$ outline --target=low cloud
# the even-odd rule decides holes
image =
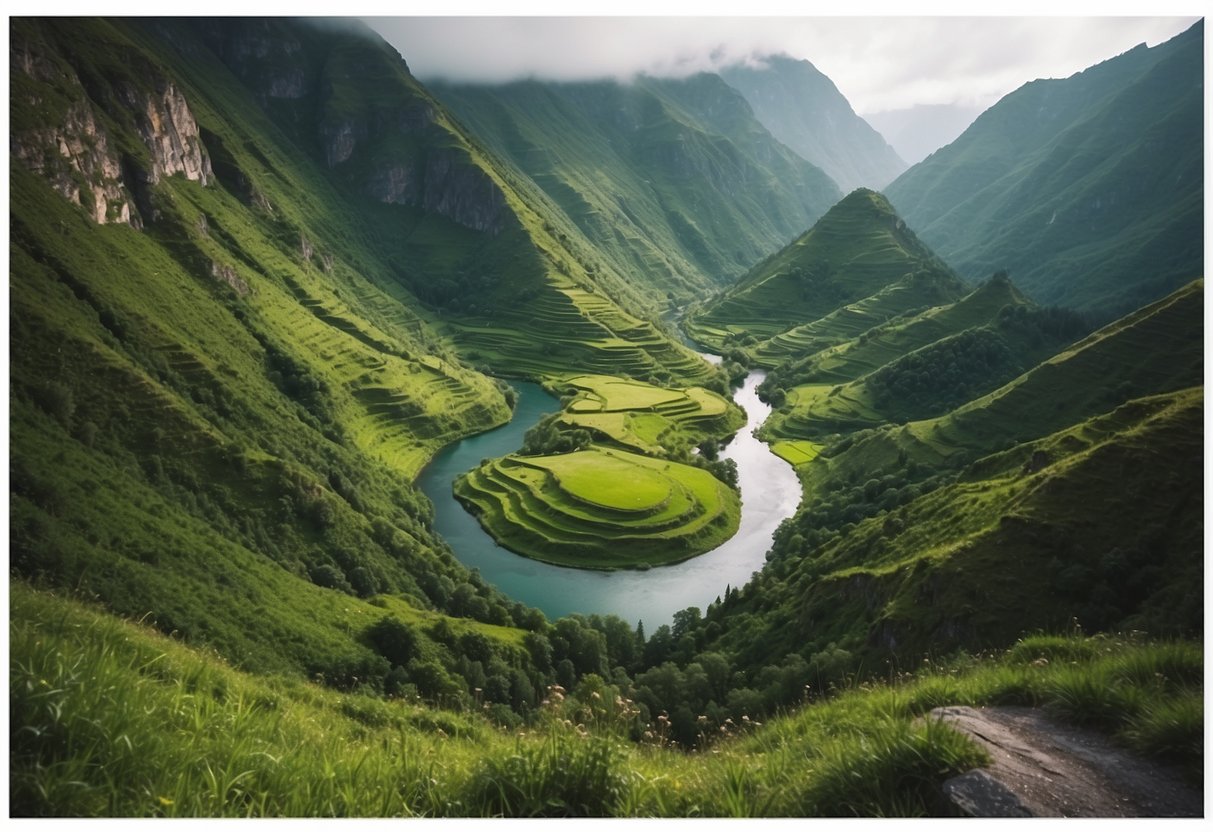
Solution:
[[[780,53],[809,60],[834,81],[859,113],[876,112],[922,104],[958,104],[986,106],[1026,82],[1040,77],[1065,77],[1144,42],[1154,46],[1189,27],[1197,18],[1107,17],[1103,18],[891,17],[834,18],[608,17],[551,18],[533,17],[414,17],[410,18],[369,18],[365,20],[399,50],[419,79],[495,83],[532,77],[548,80],[628,79],[640,74],[678,77]]]

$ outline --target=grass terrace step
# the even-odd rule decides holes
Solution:
[[[736,493],[702,469],[618,450],[594,447],[588,450],[552,456],[512,457],[489,461],[455,482],[455,495],[477,514],[481,524],[504,546],[529,557],[561,565],[600,569],[641,568],[680,561],[714,548],[736,532],[741,505]]]

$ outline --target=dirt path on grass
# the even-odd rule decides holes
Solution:
[[[993,761],[987,768],[974,770],[944,783],[945,793],[963,813],[978,817],[1203,817],[1203,791],[1186,784],[1175,770],[1139,758],[1113,745],[1105,736],[1058,723],[1032,708],[1014,707],[971,708],[958,706],[934,709],[929,718],[941,720],[971,737],[987,750]]]

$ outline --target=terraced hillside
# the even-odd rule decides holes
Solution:
[[[500,85],[433,84],[433,91],[496,152],[529,176],[620,274],[632,275],[682,303],[738,275],[816,220],[841,195],[829,177],[778,142],[757,122],[743,98],[714,75],[702,74],[683,79],[641,78],[627,84],[612,82],[559,83],[530,80]]]
[[[881,194],[860,188],[843,199],[807,232],[784,249],[751,269],[734,287],[690,314],[684,327],[691,337],[718,352],[740,346],[768,365],[843,341],[891,316],[958,299],[964,294],[963,283],[913,235]]]
[[[1088,332],[1084,320],[1063,310],[1039,308],[1022,298],[1003,276],[993,278],[964,299],[870,331],[853,340],[771,372],[761,392],[781,405],[762,427],[766,436],[817,437],[937,416],[997,388]]]
[[[408,306],[421,306],[424,318],[444,320],[443,333],[470,362],[508,374],[568,373],[591,363],[609,364],[620,358],[629,372],[694,381],[710,379],[713,371],[647,319],[661,293],[616,271],[534,184],[476,141],[411,74],[399,54],[360,25],[337,29],[302,26],[289,20],[208,20],[197,27],[170,20],[148,25],[156,35],[174,43],[200,41],[199,48],[176,58],[197,86],[213,86],[215,77],[235,78],[244,97],[239,106],[255,106],[272,124],[272,131],[306,156],[358,214],[362,239],[387,265],[379,288]],[[237,170],[230,175],[232,189],[248,191]],[[224,143],[225,153],[234,154],[241,145]]]
[[[920,236],[967,280],[1006,268],[1019,286],[1037,301],[1090,311],[1107,320],[1162,297],[1203,273],[1203,20],[1185,32],[1151,49],[1142,45],[1066,79],[1035,80],[1008,95],[984,113],[955,141],[904,173],[885,190],[889,198]]]
[[[705,440],[728,436],[744,424],[745,416],[734,403],[704,388],[669,389],[656,387],[612,376],[584,375],[563,379],[557,386],[560,390],[574,394],[558,419],[562,427],[587,429],[600,441],[608,440],[624,449],[652,455],[674,455]]]
[[[430,508],[408,483],[440,446],[507,420],[510,411],[501,386],[460,362],[395,280],[341,191],[265,117],[248,90],[196,40],[187,60],[145,24],[91,20],[21,20],[13,28],[14,83],[10,211],[12,566],[13,577],[87,595],[110,608],[222,652],[231,662],[276,672],[323,675],[338,686],[373,677],[378,659],[357,636],[376,595],[410,614],[442,620],[475,612],[484,623],[512,624],[511,602],[464,570],[430,530]],[[464,583],[476,602],[451,606],[449,593]]]
[[[476,515],[487,532],[502,545],[522,555],[561,565],[596,569],[641,568],[684,560],[714,548],[734,534],[740,520],[735,468],[716,458],[716,449],[745,423],[745,415],[735,404],[704,388],[669,389],[614,376],[578,375],[552,383],[564,407],[528,431],[521,453],[485,462],[456,482],[455,495]]]
[[[455,495],[468,506],[499,543],[525,556],[560,565],[602,569],[646,567],[681,561],[716,547],[737,531],[741,504],[735,492],[707,471],[687,465],[616,450],[597,447],[568,454],[533,457],[511,456],[487,462],[456,482]]]
[[[825,668],[838,661],[876,663],[910,655],[995,644],[1031,628],[1058,628],[1073,620],[1088,629],[1140,629],[1155,633],[1199,632],[1201,628],[1203,400],[1203,282],[1199,281],[1078,341],[998,389],[935,419],[855,430],[859,425],[838,425],[842,432],[814,439],[802,438],[808,427],[784,420],[776,447],[796,466],[806,494],[798,513],[778,531],[767,570],[753,583],[706,615],[696,636],[714,632],[709,648],[752,657],[750,667],[762,667],[802,644]]]
[[[803,383],[846,383],[874,371],[891,361],[948,336],[993,321],[1004,306],[1016,307],[1031,304],[1014,287],[1004,274],[997,274],[956,302],[932,307],[915,315],[894,317],[885,323],[862,330],[853,337],[837,345],[815,350],[816,344],[806,344],[804,357],[786,362],[768,372],[766,388],[781,387],[787,389]],[[761,356],[762,344],[755,351]]]
[[[846,438],[807,473],[806,493],[857,477],[874,478],[903,470],[912,462],[920,476],[939,469],[957,470],[981,456],[1066,429],[1133,399],[1196,386],[1203,380],[1203,281],[1197,281],[1173,294],[1082,339],[990,393],[970,401],[943,416],[865,431]],[[799,438],[792,425],[784,421],[779,430],[788,438]]]
[[[295,21],[240,18],[226,21],[29,19],[14,22],[11,187],[11,566],[14,578],[89,595],[115,613],[138,617],[242,665],[324,679],[335,686],[413,684],[426,696],[470,694],[478,678],[455,647],[410,670],[407,656],[387,665],[364,634],[384,609],[457,638],[474,619],[492,644],[514,642],[535,615],[463,568],[433,531],[429,502],[408,483],[441,446],[508,419],[510,390],[471,367],[467,358],[517,374],[556,378],[599,368],[646,378],[721,383],[712,367],[626,307],[641,308],[643,296],[592,257],[590,246],[520,177],[482,150],[412,78],[398,55],[358,26],[319,28]],[[478,325],[490,313],[499,334]]]

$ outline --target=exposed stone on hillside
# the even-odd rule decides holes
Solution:
[[[352,155],[361,137],[359,127],[351,119],[336,123],[323,125],[321,129],[321,137],[324,148],[326,163],[330,168],[348,160]]]
[[[125,223],[137,228],[153,216],[147,189],[162,177],[180,174],[205,186],[213,179],[212,166],[201,140],[198,125],[183,95],[169,79],[154,78],[151,92],[128,81],[119,81],[113,86],[114,99],[97,99],[115,102],[106,114],[112,120],[132,126],[148,150],[148,159],[140,160],[120,152],[79,78],[66,67],[60,68],[37,44],[18,39],[13,44],[10,67],[45,85],[45,96],[67,95],[71,100],[57,124],[14,131],[10,143],[12,154],[27,168],[44,177],[58,194],[84,208],[96,223]],[[37,107],[39,100],[23,102]]]
[[[977,817],[1197,817],[1203,814],[1203,795],[1185,784],[1175,772],[1115,747],[1105,736],[1063,725],[1046,717],[1037,709],[1018,707],[980,708],[948,707],[933,709],[929,718],[943,721],[973,738],[991,755],[990,766],[946,781],[943,791],[964,814]]]
[[[57,193],[86,210],[94,221],[100,224],[118,222],[140,227],[139,220],[131,215],[129,195],[122,180],[122,165],[106,131],[98,123],[89,104],[82,101],[70,105],[60,126],[31,130],[13,135],[10,146],[13,154],[25,167],[43,176]]]
[[[240,297],[244,297],[250,294],[251,289],[247,282],[240,278],[232,266],[211,261],[211,275],[216,279],[230,286]]]
[[[496,234],[502,229],[506,205],[505,196],[494,180],[459,150],[438,149],[428,153],[423,166],[395,163],[379,168],[366,183],[367,192],[381,202],[419,207],[429,212],[437,213],[471,229]]]
[[[204,35],[209,45],[255,94],[263,104],[271,100],[297,100],[305,97],[314,90],[302,61],[303,44],[290,28],[275,20],[244,20],[209,23]]]
[[[152,157],[151,183],[155,184],[163,176],[182,174],[190,181],[196,181],[205,186],[213,177],[211,162],[203,146],[196,121],[184,97],[172,82],[161,81],[154,93],[140,97],[128,88],[124,92],[129,107],[136,111],[137,128]]]

